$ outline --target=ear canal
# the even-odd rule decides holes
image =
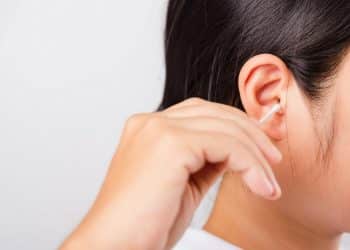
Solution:
[[[260,124],[262,124],[270,118],[276,113],[282,109],[280,108],[282,108],[280,103],[276,103],[270,110],[270,111],[265,114],[259,121]]]

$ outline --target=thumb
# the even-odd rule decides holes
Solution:
[[[208,191],[212,185],[216,182],[217,179],[223,175],[228,168],[227,167],[227,163],[223,162],[219,162],[221,163],[206,163],[205,167],[190,176],[190,184],[192,189],[196,192],[198,192],[196,196],[197,197],[199,198],[197,202],[199,203]]]

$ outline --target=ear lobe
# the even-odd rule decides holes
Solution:
[[[249,59],[242,68],[239,77],[239,87],[242,103],[246,111],[248,116],[256,120],[258,120],[271,109],[273,105],[279,102],[282,107],[282,111],[285,106],[285,100],[286,92],[291,75],[284,62],[277,57],[271,54],[260,54]],[[263,125],[262,126],[266,133],[271,137],[277,140],[281,140],[284,136],[285,128],[283,112],[279,112]]]

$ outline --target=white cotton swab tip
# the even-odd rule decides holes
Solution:
[[[282,104],[278,103],[274,105],[269,112],[266,113],[259,121],[260,124],[262,124],[270,118],[270,117],[281,109],[281,105]]]

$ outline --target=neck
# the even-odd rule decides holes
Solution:
[[[313,227],[308,223],[301,223],[292,217],[282,212],[279,200],[275,201],[269,201],[250,193],[240,180],[239,176],[231,174],[226,174],[223,180],[212,212],[208,220],[203,229],[245,250],[257,249],[262,250],[281,249],[290,250],[337,250],[338,248],[341,235],[323,231],[318,227]]]

